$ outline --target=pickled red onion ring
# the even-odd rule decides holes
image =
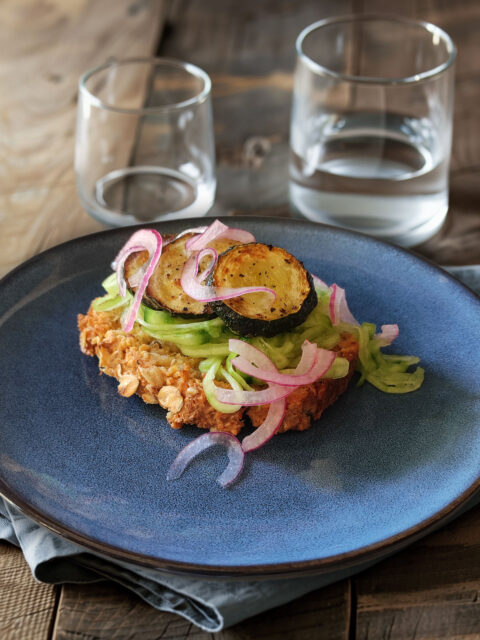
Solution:
[[[159,232],[153,229],[141,229],[132,235],[118,254],[114,261],[120,293],[122,297],[126,297],[126,284],[124,274],[124,266],[126,258],[133,253],[137,251],[147,250],[149,254],[149,259],[144,272],[136,290],[133,301],[126,314],[122,315],[121,322],[122,329],[127,333],[131,331],[138,313],[142,298],[150,278],[159,260],[162,250],[162,237]]]
[[[226,404],[246,406],[257,406],[271,403],[284,398],[292,392],[295,387],[290,387],[269,383],[267,388],[254,391],[249,391],[228,389],[221,387],[215,387],[214,393],[217,400]]]
[[[322,291],[330,291],[330,287],[322,280],[318,277],[312,273],[311,274],[314,284],[314,286]]]
[[[266,418],[263,422],[254,432],[243,439],[241,445],[244,452],[252,451],[259,448],[272,438],[278,430],[284,418],[286,407],[286,399],[284,398],[273,402],[270,404]]]
[[[120,295],[124,298],[126,294],[126,282],[123,274],[125,261],[131,254],[143,251],[145,247],[141,245],[132,245],[128,246],[128,242],[120,251],[112,264],[113,269],[116,271],[117,283]],[[141,269],[138,271],[141,273]]]
[[[255,406],[271,403],[286,397],[296,388],[305,384],[310,384],[326,373],[335,359],[335,353],[318,348],[315,344],[306,341],[302,347],[302,358],[293,374],[281,374],[268,356],[255,347],[243,341],[236,339],[229,339],[229,350],[240,355],[231,361],[238,369],[267,383],[268,387],[264,389],[252,391],[234,390],[216,387],[214,392],[216,399],[227,404],[247,406]]]
[[[329,313],[331,321],[334,326],[342,322],[348,323],[359,327],[359,324],[350,311],[347,304],[345,290],[334,283],[330,286],[332,291],[329,303]]]
[[[260,349],[242,340],[234,338],[230,338],[229,341],[229,350],[234,353],[244,357],[248,359],[259,367],[272,371],[276,371],[277,368],[271,359]]]
[[[177,239],[183,236],[188,234],[193,233],[198,237],[199,234],[203,234],[207,229],[209,227],[205,226],[201,226],[201,227],[190,228],[183,231],[176,235],[172,240],[172,241]]]
[[[195,300],[202,302],[210,302],[235,298],[250,293],[267,292],[276,297],[276,292],[272,289],[263,286],[241,287],[237,288],[223,287],[214,287],[200,284],[212,271],[216,263],[218,256],[217,252],[211,248],[206,248],[201,250],[196,254],[192,254],[187,260],[184,265],[181,276],[181,285],[186,294]],[[212,262],[205,271],[198,275],[200,262],[206,255],[211,255],[213,258]]]
[[[226,487],[233,483],[242,471],[244,459],[244,452],[238,439],[234,436],[225,432],[209,432],[198,437],[181,450],[167,472],[167,480],[174,480],[179,478],[193,459],[205,450],[215,445],[222,445],[226,447],[229,460],[228,466],[216,480],[222,487]]]
[[[327,373],[334,361],[336,356],[334,352],[319,348],[317,345],[305,341],[302,347],[302,357],[293,374],[282,374],[275,367],[275,370],[267,370],[254,365],[246,358],[240,356],[233,359],[232,364],[243,373],[253,376],[264,381],[290,387],[296,387],[311,384]]]
[[[375,335],[373,339],[377,341],[380,346],[388,346],[398,337],[399,333],[399,328],[397,324],[388,324],[381,326],[381,332]]]
[[[200,260],[209,255],[213,258],[210,264],[201,274],[196,276],[199,283],[200,283],[207,279],[213,270],[217,262],[218,258],[218,253],[215,249],[211,248],[205,248],[198,253],[196,257],[195,268],[197,275],[200,267]]]
[[[268,381],[260,374],[275,374],[280,375],[277,368],[273,362],[264,352],[250,344],[238,339],[229,339],[229,348],[231,352],[238,354],[239,357],[233,359],[231,364],[235,364],[235,360],[240,360],[241,363],[253,364],[255,369],[248,367],[254,373],[248,374],[263,380]],[[318,347],[306,340],[302,346],[302,357],[296,368],[295,373],[301,375],[309,371],[316,361],[316,352]],[[243,369],[237,366],[242,371],[247,374]]]
[[[232,239],[242,243],[255,242],[255,239],[253,235],[247,231],[235,228],[231,228],[225,225],[218,220],[216,220],[201,234],[189,239],[185,246],[187,252],[199,251],[207,247],[210,242],[222,238]]]

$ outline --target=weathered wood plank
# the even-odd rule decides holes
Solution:
[[[202,67],[211,75],[217,156],[217,195],[212,215],[223,215],[227,213],[289,215],[288,202],[288,147],[292,76],[295,63],[295,40],[300,31],[310,23],[332,14],[351,12],[353,5],[351,0],[327,0],[317,4],[308,0],[255,3],[251,1],[239,3],[232,0],[211,0],[203,4],[184,0],[176,2],[169,18],[169,29],[160,47],[161,54],[191,60]]]
[[[480,264],[480,217],[479,168],[454,171],[451,177],[450,194],[450,210],[445,223],[442,228],[433,238],[416,248],[417,252],[443,265],[470,264]]]
[[[168,35],[158,52],[193,61],[212,74],[217,143],[219,190],[214,214],[229,211],[288,216],[287,188],[288,127],[295,37],[304,26],[326,15],[354,10],[386,10],[432,21],[447,29],[459,46],[451,203],[448,226],[420,251],[439,261],[450,264],[480,261],[478,176],[480,171],[480,138],[477,134],[480,71],[477,40],[480,7],[477,1],[411,0],[400,4],[381,0],[291,1],[211,0],[207,3],[182,0],[171,5]],[[62,240],[101,228],[83,211],[77,199],[72,168],[76,82],[80,72],[112,55],[128,56],[146,52],[145,45],[154,42],[162,19],[162,3],[151,0],[118,0],[115,5],[83,0],[67,3],[5,0],[0,7],[0,37],[4,46],[0,55],[0,83],[10,88],[0,99],[4,151],[0,151],[0,222],[2,226],[0,273],[29,255]],[[360,577],[357,582],[358,602],[357,638],[480,638],[477,603],[479,516],[472,514]],[[97,585],[64,587],[55,632],[56,638],[211,638],[177,616],[159,613],[109,582]],[[348,582],[312,594],[219,634],[222,640],[285,636],[294,639],[347,637]],[[36,638],[25,620],[23,605],[14,638]],[[19,553],[15,551],[25,570],[25,579],[35,586]],[[0,555],[0,571],[6,565]],[[2,591],[1,605],[8,601]],[[22,578],[16,587],[25,589]]]
[[[349,634],[350,614],[350,580],[345,580],[306,595],[299,599],[255,617],[218,634],[219,640],[256,640],[260,638],[268,640],[346,640]]]
[[[391,640],[421,639],[431,640],[443,638],[463,640],[480,638],[480,507],[476,509],[437,533],[419,542],[403,552],[385,561],[354,579],[357,592],[357,640],[379,640],[387,637]]]
[[[383,0],[361,0],[317,4],[307,1],[296,3],[275,3],[276,12],[268,2],[254,8],[249,1],[234,9],[232,0],[209,2],[207,6],[183,0],[174,4],[169,19],[169,31],[160,48],[163,54],[193,59],[212,75],[217,159],[218,190],[212,214],[237,213],[259,215],[289,216],[288,191],[289,124],[295,37],[305,25],[326,16],[354,11],[386,11],[388,7]],[[400,4],[394,2],[395,14],[432,21],[447,30],[458,45],[457,77],[452,158],[451,201],[450,212],[445,226],[432,240],[417,248],[417,252],[444,264],[464,264],[480,262],[480,215],[477,197],[467,188],[463,174],[470,166],[473,177],[480,168],[480,137],[474,134],[479,127],[476,106],[480,97],[480,69],[478,65],[476,27],[480,18],[480,4],[466,1],[454,5],[438,0],[412,1]]]
[[[177,615],[157,611],[127,591],[111,583],[99,583],[92,585],[70,585],[63,589],[59,605],[58,614],[52,640],[94,639],[99,640],[170,640],[179,639],[211,640],[213,634],[202,631]],[[348,633],[350,600],[347,580],[306,595],[299,599],[215,634],[218,640],[308,640],[314,638],[320,640],[346,640]]]
[[[480,210],[477,184],[480,167],[480,132],[477,106],[480,99],[480,67],[476,53],[478,45],[477,35],[480,18],[480,7],[479,2],[464,0],[460,3],[439,2],[438,0],[425,0],[418,3],[416,17],[429,20],[445,29],[457,45],[457,50],[453,138],[451,164],[450,208],[445,225],[435,237],[417,249],[422,254],[442,264],[474,264],[480,262]]]
[[[99,640],[152,640],[160,638],[165,629],[172,625],[172,620],[182,622],[177,616],[170,616],[157,611],[124,589],[110,582],[102,582],[89,585],[65,585],[62,590],[52,640],[63,640],[95,638]]]
[[[168,17],[169,29],[162,40],[159,52],[163,55],[171,55],[184,59],[190,59],[210,73],[237,76],[265,76],[275,70],[292,72],[295,60],[295,38],[303,28],[316,21],[331,15],[351,12],[354,6],[354,0],[324,0],[320,3],[309,0],[263,0],[259,2],[248,0],[240,3],[235,0],[210,0],[201,4],[194,0],[176,0]]]
[[[4,542],[0,542],[0,637],[4,640],[47,640],[55,612],[56,589],[49,585],[40,584],[34,580],[20,550],[13,546]]]
[[[0,260],[0,275],[30,256],[59,242],[104,228],[101,224],[91,219],[81,206],[76,194],[73,164],[77,86],[78,79],[84,71],[113,57],[123,57],[154,54],[165,5],[164,0],[119,0],[113,4],[86,0],[67,2],[38,3],[31,0],[7,0],[0,5],[0,84],[9,89],[0,96],[0,123],[2,142],[0,150],[0,222],[2,229]]]

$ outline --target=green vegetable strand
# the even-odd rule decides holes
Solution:
[[[289,331],[270,337],[251,337],[245,339],[266,354],[280,371],[295,369],[301,357],[303,343],[306,339],[322,348],[330,350],[338,346],[342,332],[356,335],[359,346],[359,356],[356,368],[360,375],[357,385],[362,385],[366,380],[382,392],[399,394],[411,392],[419,388],[423,382],[424,370],[420,367],[409,370],[420,361],[417,357],[386,354],[382,352],[379,342],[375,339],[376,325],[367,322],[359,326],[342,323],[333,327],[329,315],[329,292],[317,291],[318,304],[302,324]],[[184,355],[201,359],[199,370],[205,374],[203,385],[210,404],[222,412],[231,413],[240,408],[218,402],[214,396],[214,380],[223,378],[235,389],[252,391],[252,379],[234,368],[231,360],[237,355],[229,351],[228,341],[234,335],[220,318],[200,321],[178,318],[165,311],[154,310],[141,304],[137,320],[143,331],[160,341],[175,343]],[[93,301],[92,308],[96,311],[110,311],[130,304],[132,297],[128,290],[125,299],[120,296],[115,272],[101,283],[107,294]],[[338,356],[324,378],[341,378],[347,375],[350,363],[344,358]]]

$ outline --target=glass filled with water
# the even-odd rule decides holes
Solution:
[[[158,58],[111,61],[88,72],[80,79],[76,134],[75,165],[78,190],[83,205],[92,216],[111,226],[125,226],[144,222],[205,215],[213,204],[216,186],[213,129],[210,93],[211,83],[207,74],[194,65],[174,60]]]
[[[297,38],[297,56],[291,124],[290,199],[294,212],[312,220],[352,229],[406,246],[421,243],[439,230],[448,211],[448,171],[451,146],[455,47],[447,34],[434,25],[405,19],[366,15],[357,15],[327,19],[307,27]]]

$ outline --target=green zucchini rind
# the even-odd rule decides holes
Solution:
[[[317,304],[317,297],[312,277],[299,260],[282,248],[260,243],[248,243],[229,248],[219,256],[217,264],[209,279],[209,284],[219,287],[265,286],[275,290],[278,296],[274,299],[268,292],[253,293],[227,300],[212,302],[211,306],[231,330],[242,336],[259,336],[270,337],[282,332],[290,330],[302,323]]]

